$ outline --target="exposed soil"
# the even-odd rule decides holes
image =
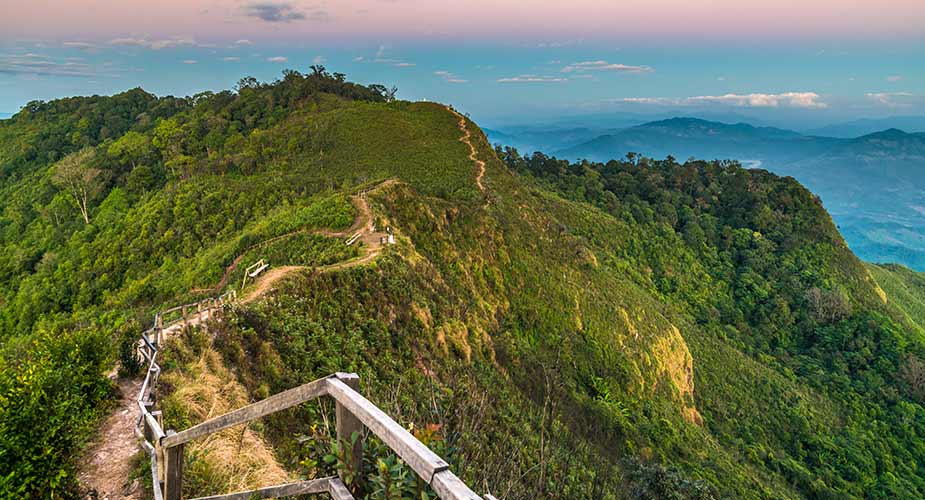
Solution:
[[[463,134],[458,140],[468,146],[470,151],[468,158],[476,164],[477,170],[475,181],[478,187],[483,194],[487,192],[482,182],[485,172],[486,164],[484,161],[477,159],[477,152],[475,147],[471,140],[471,133],[467,126],[466,119],[456,111],[448,107],[447,109],[459,118],[459,127]]]
[[[95,440],[86,447],[79,468],[78,477],[85,499],[142,499],[142,488],[139,481],[127,482],[131,472],[132,457],[140,451],[139,440],[134,433],[138,410],[135,400],[141,386],[142,380],[124,379],[118,381],[120,399],[117,407],[101,426]],[[302,230],[275,237],[250,247],[255,248],[298,233],[310,232],[331,237],[348,237],[360,232],[359,242],[363,244],[364,254],[351,260],[315,268],[322,273],[363,265],[375,259],[382,250],[382,238],[387,237],[388,233],[375,230],[372,214],[365,195],[358,195],[351,199],[357,210],[357,216],[351,227],[343,231],[315,230]],[[240,302],[248,303],[266,294],[278,282],[293,272],[309,269],[305,266],[282,266],[271,269],[256,279],[255,285]],[[166,337],[188,326],[200,324],[212,316],[212,311],[203,311],[193,315],[187,320],[164,329],[162,335]],[[214,292],[223,288],[242,259],[241,255],[226,268],[221,281],[212,288],[196,290],[200,292]],[[378,185],[374,190],[396,183],[393,178]]]
[[[362,243],[363,255],[350,260],[329,265],[314,267],[318,272],[329,272],[362,265],[369,263],[378,256],[382,249],[382,239],[388,237],[388,232],[375,230],[372,214],[365,196],[352,196],[351,200],[357,209],[357,215],[355,221],[348,230],[341,232],[318,232],[331,237],[348,237],[360,232],[361,234],[358,241]],[[245,304],[253,301],[264,295],[271,290],[275,284],[292,273],[311,269],[307,266],[282,266],[271,269],[256,279],[253,288],[239,301]],[[372,189],[379,189],[396,183],[393,178],[380,184]]]
[[[139,480],[129,482],[132,464],[132,457],[140,452],[139,441],[134,432],[135,421],[138,415],[138,410],[135,401],[142,382],[138,379],[119,379],[118,384],[120,398],[117,409],[105,420],[94,441],[87,446],[79,464],[78,478],[84,498],[104,500],[111,499],[142,499],[142,488]]]

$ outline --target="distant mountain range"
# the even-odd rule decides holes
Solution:
[[[897,116],[883,119],[862,119],[838,124],[834,124],[806,131],[806,135],[813,135],[842,138],[853,138],[892,128],[900,129],[909,132],[925,132],[925,116]]]
[[[695,118],[671,118],[623,128],[604,130],[587,127],[551,129],[526,128],[487,132],[492,141],[512,145],[523,151],[539,150],[561,158],[606,161],[633,152],[656,158],[735,159],[750,167],[760,167],[779,174],[793,176],[821,197],[852,249],[863,259],[875,262],[897,262],[919,270],[925,270],[925,132],[910,133],[894,128],[849,138],[835,136],[850,130],[865,130],[883,121],[864,120],[818,129],[831,131],[833,136],[811,135],[773,127],[758,127],[745,123],[728,124]],[[925,118],[906,117],[908,124],[925,123]]]

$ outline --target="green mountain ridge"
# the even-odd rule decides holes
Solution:
[[[72,494],[75,453],[104,410],[110,388],[104,374],[161,304],[182,303],[219,281],[226,266],[254,244],[304,229],[344,230],[354,219],[348,197],[388,179],[395,181],[368,194],[378,225],[394,227],[398,240],[370,264],[328,273],[296,272],[264,299],[233,309],[215,334],[216,348],[254,400],[339,370],[359,372],[367,396],[405,425],[439,424],[434,444],[464,480],[502,498],[814,498],[913,497],[925,495],[925,400],[915,377],[925,355],[919,275],[906,269],[866,266],[853,255],[817,199],[794,180],[724,162],[631,160],[604,164],[572,163],[493,148],[474,122],[462,121],[485,168],[482,193],[457,116],[439,104],[392,101],[384,87],[352,85],[340,75],[316,71],[308,76],[290,71],[271,85],[243,79],[237,91],[160,99],[138,90],[121,95],[36,103],[0,125],[0,277],[0,494],[27,498]],[[331,473],[314,427],[326,410],[309,405],[260,426],[282,464],[302,474]],[[272,266],[321,264],[347,259],[338,241],[283,239],[274,244]],[[79,155],[94,173],[86,225],[61,179],[62,166]],[[167,427],[192,424],[182,405],[165,408]],[[184,494],[203,494],[204,475]]]
[[[755,127],[746,123],[729,124],[694,118],[671,118],[605,133],[597,130],[597,136],[582,143],[566,145],[542,140],[545,134],[534,129],[529,136],[494,137],[497,142],[510,145],[519,144],[526,140],[532,151],[552,152],[560,158],[604,161],[623,158],[629,152],[657,158],[667,157],[739,160],[748,167],[769,170],[779,175],[793,176],[819,196],[842,230],[852,250],[864,260],[899,263],[920,271],[925,270],[925,248],[922,244],[925,230],[919,208],[925,205],[921,183],[925,166],[925,135],[892,128],[848,139],[807,135],[771,127]],[[889,228],[896,224],[903,226],[899,232]]]

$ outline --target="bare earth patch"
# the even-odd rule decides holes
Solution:
[[[142,488],[139,481],[129,482],[132,465],[132,457],[140,451],[138,438],[134,435],[134,426],[138,413],[135,400],[141,385],[141,380],[129,379],[120,379],[118,383],[120,398],[117,408],[103,423],[94,441],[87,446],[79,464],[78,478],[84,498],[107,499],[142,499]]]

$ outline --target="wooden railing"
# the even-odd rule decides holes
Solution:
[[[198,302],[181,305],[156,313],[153,326],[142,333],[137,349],[147,365],[145,377],[136,400],[139,410],[139,417],[134,430],[142,439],[142,448],[151,456],[151,468],[155,500],[162,500],[167,493],[165,489],[165,456],[159,442],[164,436],[161,412],[154,410],[156,393],[154,392],[161,370],[157,362],[159,348],[163,341],[164,331],[180,324],[185,324],[191,320],[191,314],[195,311],[197,320],[202,320],[203,313],[210,314],[235,301],[237,296],[234,290],[217,297],[208,298]],[[179,490],[175,490],[176,496],[167,498],[179,498]]]
[[[161,312],[156,317],[154,327],[142,333],[139,349],[148,363],[148,371],[138,396],[139,418],[136,431],[143,439],[142,446],[150,456],[155,500],[179,500],[182,486],[184,445],[191,441],[321,397],[330,397],[335,401],[336,435],[342,445],[352,444],[352,461],[341,474],[361,470],[364,427],[377,436],[420,476],[444,500],[478,500],[482,498],[471,490],[451,471],[447,463],[376,406],[359,393],[359,376],[351,373],[336,373],[283,392],[196,425],[180,432],[163,431],[162,413],[154,410],[154,388],[160,373],[157,357],[164,329],[188,320],[187,313],[194,308],[201,314],[226,305],[234,296],[225,296],[170,309],[163,313],[182,311],[181,318],[164,324]],[[340,477],[327,477],[235,493],[204,497],[196,500],[245,500],[253,498],[268,498],[326,492],[335,500],[354,499]],[[485,500],[496,500],[490,495],[485,495]],[[152,332],[158,341],[151,342]],[[353,441],[354,433],[360,438]]]

